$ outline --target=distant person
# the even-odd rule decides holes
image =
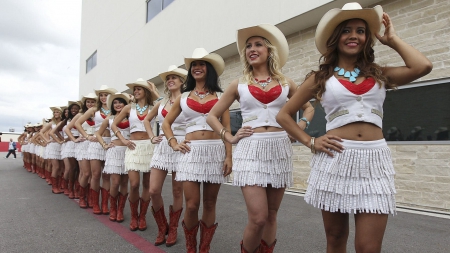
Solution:
[[[9,158],[10,154],[13,154],[14,156],[13,160],[14,159],[16,159],[16,152],[15,154],[16,146],[16,141],[15,143],[11,137],[8,150],[8,153],[5,158]]]

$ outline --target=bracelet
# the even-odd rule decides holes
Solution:
[[[306,128],[307,130],[310,124],[310,122],[304,117],[300,119],[300,121],[304,121],[306,124],[305,130]]]
[[[168,143],[169,146],[172,147],[171,143],[169,142],[173,139],[175,139],[175,137],[173,136],[167,139]]]
[[[156,136],[152,136],[154,137],[151,137],[150,141],[151,139],[151,142],[153,142],[153,138],[157,137]]]
[[[315,145],[315,137],[311,137],[310,144],[311,153],[316,154]]]
[[[225,142],[225,133],[229,131],[224,127],[225,128],[222,128],[220,132],[220,136],[223,142]]]
[[[118,137],[117,134],[119,131],[120,133],[120,130],[116,130],[118,131],[114,132],[114,135]]]

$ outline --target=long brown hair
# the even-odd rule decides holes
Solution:
[[[313,90],[315,98],[320,101],[322,96],[325,91],[325,83],[334,73],[334,68],[337,66],[339,58],[338,53],[338,45],[341,35],[347,24],[351,20],[346,20],[339,24],[335,29],[333,33],[327,41],[327,52],[320,57],[319,62],[320,63],[318,71],[311,71],[306,78],[315,73],[315,84]],[[354,67],[360,68],[360,76],[371,77],[375,79],[380,84],[380,88],[384,84],[386,88],[395,88],[394,84],[390,83],[386,77],[382,75],[382,67],[375,63],[374,64],[375,57],[373,48],[375,41],[368,25],[366,21],[362,20],[365,24],[366,28],[365,32],[366,36],[366,42],[363,49],[358,56]]]

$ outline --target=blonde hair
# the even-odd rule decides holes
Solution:
[[[180,91],[184,90],[185,83],[185,79],[182,77],[176,74],[171,74],[169,75],[167,75],[166,78],[171,75],[173,75],[177,76],[181,82],[182,83],[180,87]],[[168,79],[164,80],[164,92],[167,96],[167,98],[170,98],[171,97],[171,93],[166,84],[167,80]]]
[[[270,43],[266,38],[259,36],[253,36],[256,37],[262,37],[264,44],[268,49],[269,56],[267,60],[267,65],[269,70],[269,74],[273,79],[277,81],[284,86],[288,85],[286,78],[281,71],[281,67],[279,62],[280,62],[277,48]],[[248,62],[246,58],[246,46],[241,50],[240,59],[244,66],[243,73],[243,77],[239,80],[243,83],[247,83],[248,84],[253,83],[253,68]]]

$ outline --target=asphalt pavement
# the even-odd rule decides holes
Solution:
[[[125,209],[125,219],[123,223],[110,222],[107,215],[94,215],[91,209],[81,209],[76,201],[69,199],[63,194],[52,194],[50,186],[36,175],[28,172],[22,166],[22,161],[19,152],[18,159],[4,159],[6,153],[0,153],[0,253],[29,252],[143,252],[163,252],[176,253],[185,252],[184,247],[185,242],[181,224],[178,230],[178,239],[177,244],[169,248],[163,245],[157,247],[152,244],[157,234],[157,227],[150,210],[147,215],[148,230],[132,232],[128,229],[130,216],[129,203]],[[450,215],[439,215],[435,217],[419,213],[404,212],[400,210],[396,216],[390,216],[384,239],[382,252],[395,253],[413,252],[422,253],[450,253]],[[305,203],[301,195],[288,193],[284,197],[278,216],[278,224],[276,252],[288,253],[292,252],[307,253],[326,252],[325,236],[320,211]],[[229,185],[223,185],[219,194],[217,208],[217,219],[218,225],[211,247],[211,253],[241,252],[239,244],[247,221],[246,209],[240,188]],[[162,194],[167,206],[171,200],[171,178],[167,177]],[[351,228],[348,245],[348,252],[355,252],[353,244],[354,232],[353,218],[351,220]]]

